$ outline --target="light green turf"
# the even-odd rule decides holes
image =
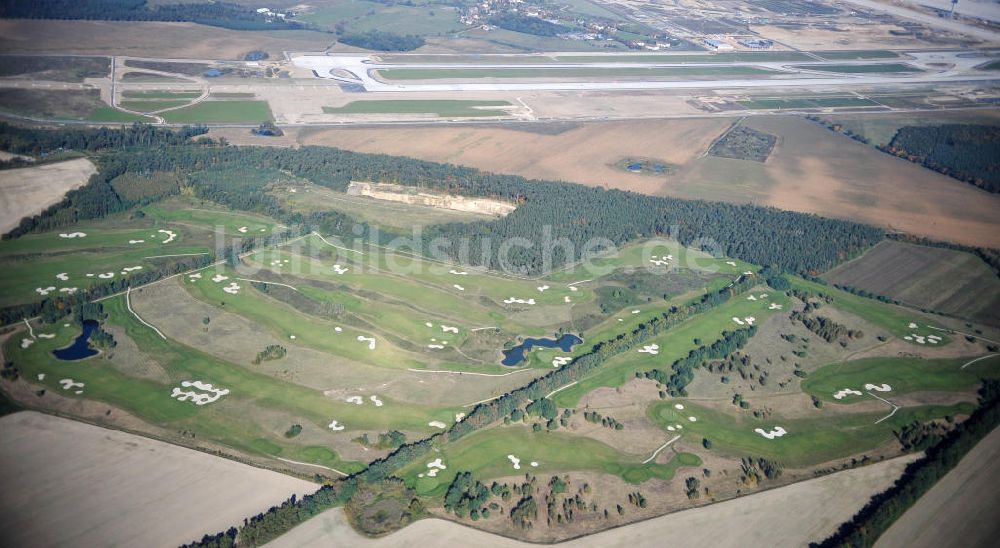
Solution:
[[[730,457],[762,457],[775,460],[788,467],[805,467],[875,449],[893,439],[893,431],[916,420],[924,421],[969,412],[975,407],[972,403],[944,406],[903,407],[891,417],[877,424],[874,422],[889,414],[891,409],[887,405],[885,412],[867,413],[835,413],[827,409],[822,416],[805,419],[787,419],[773,413],[765,420],[756,419],[748,413],[735,410],[726,413],[701,406],[683,399],[653,403],[647,412],[649,418],[663,428],[680,425],[682,429],[667,433],[682,436],[691,442],[701,442],[702,438],[711,440],[713,452]],[[754,431],[757,427],[769,432],[776,426],[781,426],[787,431],[786,435],[770,440]],[[680,401],[684,406],[684,410],[677,410],[674,405]],[[696,417],[696,422],[689,421],[689,417]]]
[[[124,123],[139,122],[149,122],[153,121],[150,117],[126,112],[107,106],[101,106],[88,115],[86,119],[93,122],[120,122]]]
[[[191,106],[166,112],[161,115],[167,122],[178,123],[259,123],[274,120],[267,101],[247,100],[226,100],[224,101],[204,101]]]
[[[123,97],[129,99],[141,99],[145,100],[158,99],[194,99],[201,95],[201,91],[180,91],[158,90],[127,90],[122,92]]]
[[[353,101],[341,107],[323,107],[323,112],[329,114],[364,114],[397,113],[421,113],[434,114],[440,117],[474,117],[505,116],[509,113],[496,107],[508,107],[512,104],[506,101],[462,100],[365,100],[363,101]]]
[[[807,70],[824,72],[845,73],[899,73],[922,72],[919,68],[903,63],[883,63],[879,64],[851,65],[850,64],[840,65],[801,65],[791,67],[801,70]]]
[[[430,453],[398,471],[397,475],[423,495],[442,495],[459,471],[470,471],[479,481],[526,473],[541,474],[562,473],[572,471],[597,471],[618,475],[630,483],[639,484],[651,478],[670,479],[681,466],[698,466],[701,462],[697,456],[683,453],[675,456],[668,464],[642,463],[648,456],[627,455],[605,444],[592,439],[560,432],[534,432],[523,424],[506,427],[498,427],[474,432],[453,443],[441,445],[438,450]],[[439,457],[447,468],[432,478],[426,476],[427,463]],[[520,470],[515,470],[507,457],[511,454],[520,459]],[[538,462],[538,467],[531,467],[530,462]]]
[[[191,101],[181,99],[177,100],[161,99],[140,100],[128,100],[120,102],[120,106],[126,109],[139,112],[149,112],[158,111],[164,109],[182,106],[187,104]]]
[[[1000,354],[977,362],[964,369],[960,367],[975,358],[932,360],[916,358],[871,358],[848,362],[827,365],[811,373],[802,383],[802,390],[829,402],[848,404],[869,398],[864,387],[868,384],[878,385],[887,384],[891,386],[891,392],[872,391],[877,395],[891,399],[894,395],[918,391],[959,391],[971,389],[984,377],[991,378],[1000,376]],[[847,388],[862,392],[861,396],[849,395],[839,400],[833,397],[834,393]]]

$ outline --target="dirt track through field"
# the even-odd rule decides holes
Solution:
[[[315,484],[196,451],[122,432],[29,411],[0,417],[0,467],[3,471],[0,492],[0,524],[5,546],[177,546],[241,523],[243,518],[284,500],[293,493],[301,495],[316,491]]]
[[[23,168],[0,171],[0,233],[7,233],[18,225],[22,217],[34,215],[62,199],[66,192],[84,185],[96,169],[88,159],[80,158],[68,161]]]
[[[606,531],[557,545],[577,548],[689,546],[705,546],[742,548],[748,546],[799,547],[824,538],[865,503],[871,495],[888,487],[901,473],[906,464],[915,458],[911,455],[700,508],[681,512]],[[317,516],[266,546],[273,548],[338,545],[369,548],[402,548],[412,546],[484,546],[508,548],[539,546],[509,539],[439,519],[422,520],[400,531],[378,539],[368,539],[355,532],[347,522],[342,510],[338,507]]]

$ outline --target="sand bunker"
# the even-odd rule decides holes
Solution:
[[[98,278],[105,279],[109,279],[114,277],[114,273],[112,272],[108,272],[106,273],[98,274]]]
[[[60,273],[56,274],[56,278],[61,281],[68,281],[68,273],[63,272],[65,273]]]
[[[45,373],[40,373],[36,376],[39,381],[43,381],[45,379],[46,375]]]
[[[666,427],[668,431],[675,431],[675,427],[673,426],[668,426]]]
[[[738,265],[733,261],[726,261],[726,264],[734,267]]]
[[[59,289],[59,292],[71,294],[73,294],[79,289],[76,287],[65,287]]]
[[[161,229],[157,232],[167,235],[166,239],[161,243],[166,244],[171,242],[176,238],[176,234],[169,230]]]
[[[433,327],[433,323],[431,322],[425,322],[425,326],[428,327]]]
[[[230,279],[226,276],[219,274],[215,274],[211,279],[213,282],[218,283]]]
[[[77,382],[72,379],[60,379],[59,383],[65,391],[74,388],[82,388],[86,385],[81,382]]]
[[[33,343],[34,345],[35,340],[30,338],[22,338],[20,346],[22,349],[26,349],[32,345]]]
[[[441,429],[445,429],[447,425],[444,423],[440,421],[430,421],[428,424],[429,426]]]
[[[570,303],[572,302],[570,297],[568,296],[564,296],[564,302],[566,303]]]
[[[363,403],[363,398],[360,396],[354,396],[346,398],[346,402],[351,403],[353,403],[357,405],[362,405]]]
[[[73,232],[71,233],[60,233],[59,236],[61,238],[67,238],[69,239],[86,237],[86,233],[80,232]]]
[[[852,389],[846,388],[834,393],[833,397],[839,400],[851,395],[855,395],[859,396],[863,395],[862,392]]]
[[[431,349],[443,349],[445,348],[444,345],[436,344],[428,344],[427,347]]]
[[[47,339],[51,339],[55,338],[56,334],[46,333],[41,333],[37,335],[39,339],[40,338]]]
[[[657,255],[651,255],[650,262],[656,266],[668,266],[668,261],[673,260],[673,256],[668,254],[659,258]]]
[[[566,356],[556,356],[552,361],[553,367],[560,367],[569,363],[572,361],[572,357]]]
[[[511,461],[511,462],[515,470],[519,470],[520,468],[520,459],[515,456],[511,454],[506,457]]]
[[[869,384],[865,384],[864,388],[868,391],[887,392],[892,390],[891,386],[884,383],[880,385]]]
[[[48,295],[48,293],[57,289],[53,286],[48,286],[50,287],[42,288],[36,288],[36,292],[43,296]]]
[[[338,333],[342,332],[342,328],[338,326],[336,327],[334,327],[334,331]]]
[[[186,391],[176,387],[172,389],[171,397],[183,402],[190,400],[196,405],[200,406],[215,402],[230,392],[228,389],[216,388],[211,384],[200,381],[181,381],[181,387],[186,388],[194,388],[203,392],[197,392],[192,390]]]
[[[375,395],[370,396],[370,401],[374,403],[376,407],[380,407],[383,406],[383,401],[382,401]]]
[[[745,320],[746,324],[752,326],[756,320],[756,318],[752,316],[744,317],[744,322]]]
[[[747,297],[748,302],[749,301],[756,301],[757,299],[755,296],[751,295]]]
[[[458,271],[453,269],[448,272],[451,274],[456,275],[460,275],[464,276],[468,274],[467,272],[463,271]]]
[[[202,274],[200,273],[193,273],[188,275],[190,280],[200,279],[202,276]]]
[[[651,345],[646,345],[641,348],[637,351],[640,353],[648,353],[652,355],[658,354],[659,347],[658,344],[649,344]]]
[[[332,268],[335,273],[339,275],[343,275],[345,273],[349,271],[349,269],[340,265],[341,264],[334,264]]]
[[[697,420],[697,418],[693,416],[689,416],[688,419],[691,422],[696,422]]]
[[[780,304],[774,303],[771,303],[768,308],[770,310],[780,310],[784,307]]]
[[[784,436],[787,432],[784,428],[779,426],[775,426],[772,430],[766,431],[761,428],[756,428],[754,431],[767,439],[772,440],[776,438]]]
[[[236,229],[241,233],[247,233],[249,227],[243,226]]]
[[[456,422],[460,422],[466,415],[464,412],[460,412],[455,414],[455,420]]]
[[[513,297],[508,298],[503,301],[506,304],[523,304],[532,305],[536,304],[533,298],[526,299],[521,299]]]
[[[145,243],[145,240],[140,239],[138,240],[130,240],[127,242],[131,245],[142,243]]]
[[[453,287],[458,290],[461,291],[465,291],[465,289],[463,286],[456,284],[454,284]]]
[[[456,327],[451,326],[441,325],[442,331],[445,332],[449,332],[457,334],[458,332],[458,328]]]
[[[541,285],[543,286],[538,286],[537,289],[539,292],[543,292],[551,287],[547,285]]]
[[[637,309],[631,311],[632,314],[639,314],[641,311]]]
[[[374,350],[376,346],[376,339],[373,337],[366,337],[361,335],[357,335],[357,340],[361,342],[368,342],[368,346],[369,350]]]
[[[744,323],[740,318],[736,317],[732,317],[732,321],[736,322],[739,325],[744,325]]]
[[[678,403],[679,404],[675,404],[675,409],[679,410],[683,410],[684,408],[684,406],[683,405]]]
[[[125,267],[122,269],[122,273],[125,274],[134,271],[140,270],[144,267],[140,266],[133,266],[131,267]]]
[[[334,431],[341,431],[345,429],[345,426],[341,424],[336,420],[333,420],[329,423],[328,428]]]
[[[230,284],[223,288],[223,292],[224,291],[230,294],[235,295],[239,293],[240,287],[236,282],[231,282]],[[295,339],[294,335],[290,338]]]
[[[574,286],[569,286],[570,291],[574,292],[578,291],[578,288]]]
[[[919,326],[915,323],[912,323],[912,322],[908,324],[908,328],[911,329],[915,329]]]
[[[536,467],[538,466],[538,462],[534,461],[531,461],[529,466]]]

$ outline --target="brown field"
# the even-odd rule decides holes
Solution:
[[[894,298],[921,308],[927,308],[992,325],[1000,325],[1000,281],[986,263],[972,254],[953,250],[927,247],[892,241],[884,241],[859,258],[842,265],[827,273],[824,278],[833,283],[849,285]]]
[[[999,212],[1000,196],[989,194],[969,185],[885,154],[798,117],[771,116],[748,118],[746,126],[779,136],[778,143],[766,164],[701,155],[732,120],[717,118],[626,121],[550,125],[369,128],[301,131],[299,139],[302,144],[329,145],[357,151],[389,153],[472,166],[489,171],[516,174],[534,178],[555,179],[657,195],[750,203],[858,221],[932,238],[988,247],[1000,247]],[[680,166],[676,174],[659,177],[621,172],[613,165],[628,156],[656,158]]]
[[[915,456],[911,455],[798,483],[757,494],[643,521],[570,541],[562,545],[578,547],[714,546],[719,547],[769,546],[775,547],[800,546],[824,538],[862,506],[874,494],[888,487]],[[347,522],[342,510],[338,508],[322,513],[266,546],[273,548],[329,544],[335,540],[345,545],[383,548],[422,545],[449,545],[515,547],[537,546],[484,532],[440,519],[425,519],[383,538],[370,539],[357,534]]]
[[[126,55],[145,57],[207,59],[240,59],[248,52],[256,49],[265,50],[274,58],[280,58],[283,51],[322,51],[335,40],[333,35],[309,31],[282,31],[244,32],[188,23],[29,20],[0,20],[0,52],[33,53],[54,52],[71,54]]]
[[[32,167],[0,171],[0,233],[5,233],[17,226],[22,217],[36,214],[60,200],[67,191],[82,186],[97,169],[89,160],[81,158],[62,162]]]
[[[936,30],[923,36],[895,36],[889,32],[903,30],[900,26],[889,24],[869,24],[867,25],[842,25],[835,29],[806,28],[793,29],[776,25],[754,25],[750,27],[753,32],[796,48],[807,50],[873,49],[916,49],[937,48],[962,44],[964,38]]]
[[[875,546],[879,548],[911,548],[934,547],[938,548],[979,547],[993,546],[1000,531],[1000,493],[993,482],[1000,472],[1000,429],[996,429],[982,440],[942,479],[884,533]]]
[[[895,135],[899,128],[906,126],[935,126],[943,124],[975,124],[1000,125],[1000,111],[993,109],[976,109],[933,112],[925,112],[905,114],[900,113],[884,114],[873,113],[861,115],[839,115],[827,118],[827,120],[840,124],[846,128],[869,139],[873,145],[887,145]]]
[[[4,531],[4,544],[14,546],[173,546],[200,538],[204,533],[220,531],[294,494],[313,493],[315,484],[147,438],[29,411],[0,418],[0,466],[4,471],[4,487],[0,492],[0,526]]]

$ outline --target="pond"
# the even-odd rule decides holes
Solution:
[[[501,364],[505,366],[512,367],[517,365],[526,360],[527,354],[533,347],[552,348],[558,348],[564,352],[570,352],[574,345],[584,342],[578,336],[571,334],[564,334],[557,339],[549,338],[527,338],[519,345],[509,350],[503,351],[504,357]]]
[[[89,347],[88,341],[91,335],[98,326],[98,322],[94,320],[85,320],[83,323],[83,332],[74,341],[70,346],[53,351],[53,355],[59,360],[68,361],[78,360],[90,357],[98,354],[98,351]]]

